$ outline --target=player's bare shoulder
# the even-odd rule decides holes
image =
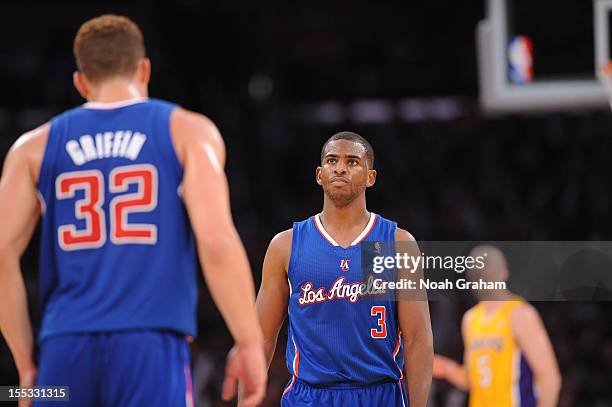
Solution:
[[[292,228],[283,231],[274,236],[271,241],[268,249],[280,254],[290,254],[291,249],[292,245],[293,233],[293,229]]]
[[[208,151],[213,152],[222,166],[225,164],[225,148],[223,140],[219,131],[214,122],[205,115],[184,109],[179,107],[172,112],[170,123],[172,141],[180,163],[183,165],[186,153],[191,148],[201,147]]]
[[[543,325],[540,315],[533,305],[525,301],[521,301],[521,303],[513,308],[510,315],[512,329],[515,334],[523,332],[533,332],[534,329],[540,329]]]
[[[10,161],[20,165],[27,165],[31,173],[33,180],[37,183],[40,168],[44,155],[50,129],[50,123],[48,122],[36,128],[21,135],[13,145],[8,153],[5,165],[9,164]]]
[[[395,238],[396,246],[398,251],[405,252],[412,256],[419,256],[421,255],[418,243],[414,237],[411,233],[403,229],[398,227],[395,232]]]
[[[475,305],[467,310],[464,314],[462,318],[462,326],[467,326],[471,321],[475,313],[477,305]]]
[[[472,321],[475,314],[475,310],[478,305],[477,304],[466,311],[463,315],[461,322],[461,332],[464,339],[464,341],[467,337],[468,333],[468,328]]]
[[[416,242],[416,240],[412,234],[406,230],[403,229],[398,227],[395,232],[395,238],[396,242]]]
[[[288,229],[279,233],[273,237],[268,247],[266,255],[266,262],[280,266],[282,266],[283,271],[287,272],[291,252],[293,235],[293,229]]]

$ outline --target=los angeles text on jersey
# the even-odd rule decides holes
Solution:
[[[436,281],[428,279],[420,279],[416,281],[408,279],[400,279],[397,281],[386,281],[382,279],[375,279],[373,282],[374,289],[403,290],[423,289],[428,290],[451,290],[455,289],[464,290],[506,290],[506,282],[502,281],[492,282],[481,279],[471,281],[461,278],[454,281],[447,279],[440,281]]]
[[[85,134],[79,137],[78,140],[73,139],[66,142],[65,148],[73,162],[78,166],[82,165],[92,160],[113,157],[122,157],[132,160],[136,160],[147,138],[145,134],[128,130],[121,130],[119,131],[109,131],[101,133],[97,133],[93,136],[89,134]]]
[[[374,280],[371,275],[366,283],[362,282],[352,282],[354,283],[345,282],[345,277],[341,277],[335,280],[329,290],[324,287],[314,289],[312,282],[306,282],[300,287],[302,292],[298,299],[298,304],[302,306],[310,304],[319,303],[328,301],[346,299],[352,303],[357,302],[361,296],[372,295],[378,295],[385,294],[387,290],[374,288]]]

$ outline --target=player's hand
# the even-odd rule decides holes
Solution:
[[[433,362],[433,368],[432,375],[434,379],[445,379],[449,376],[450,372],[458,366],[458,363],[451,359],[441,355],[434,355]]]
[[[37,370],[36,365],[32,364],[27,367],[19,370],[19,385],[21,388],[35,386],[36,382]],[[32,399],[28,399],[24,400],[19,400],[18,407],[31,407],[32,403]]]
[[[229,354],[226,363],[226,371],[222,391],[222,398],[227,401],[232,399],[236,394],[238,385],[240,385],[241,391],[241,396],[238,402],[238,407],[253,407],[259,405],[264,398],[267,379],[267,372],[263,349],[263,346],[258,344],[250,345],[244,345],[236,344]]]

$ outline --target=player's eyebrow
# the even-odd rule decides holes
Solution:
[[[328,153],[323,157],[326,158],[330,157],[332,158],[336,158],[343,157],[361,160],[362,159],[364,159],[361,156],[349,154],[347,155],[341,155],[332,153]]]

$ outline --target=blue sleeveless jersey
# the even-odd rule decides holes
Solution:
[[[169,126],[170,115],[176,106],[162,101],[143,99],[120,104],[86,104],[53,118],[39,178],[39,187],[43,208],[40,277],[42,317],[39,339],[60,333],[107,331],[140,328],[154,328],[174,330],[185,334],[196,335],[195,313],[197,297],[195,240],[180,194],[182,171],[172,144]]]
[[[365,279],[361,269],[361,249],[359,243],[363,241],[395,242],[396,223],[372,214],[369,222],[362,234],[347,249],[337,245],[324,229],[317,215],[301,222],[294,223],[291,255],[288,270],[288,277],[290,288],[288,341],[286,350],[287,368],[293,376],[291,384],[287,387],[285,393],[289,392],[296,379],[313,385],[336,387],[349,387],[401,379],[403,366],[403,353],[397,317],[397,304],[390,295],[370,295],[372,287]]]

